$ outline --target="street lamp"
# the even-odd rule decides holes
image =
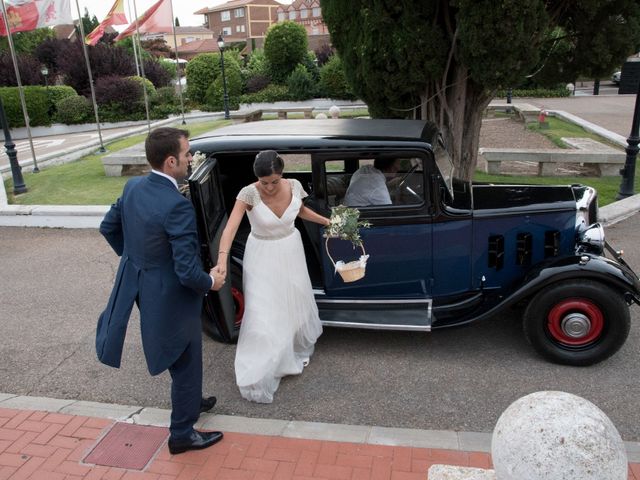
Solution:
[[[45,80],[46,90],[48,102],[48,114],[51,115],[52,111],[52,107],[50,94],[48,82],[48,74],[49,72],[47,67],[46,66],[42,66],[41,71],[42,75],[43,75]]]
[[[19,194],[27,192],[27,188],[25,185],[22,175],[22,170],[17,159],[17,152],[15,148],[15,145],[12,140],[2,100],[0,96],[0,123],[4,132],[6,152],[10,162],[14,191],[13,189],[14,194]]]
[[[225,113],[224,115],[224,119],[229,120],[230,118],[229,112],[227,86],[226,81],[226,77],[224,67],[224,53],[225,43],[221,33],[217,39],[217,43],[221,54],[221,71],[223,82],[223,95],[224,109]]]
[[[628,197],[634,194],[634,186],[636,158],[639,151],[640,135],[640,79],[638,79],[638,90],[636,96],[635,106],[630,135],[627,140],[626,155],[625,165],[620,171],[622,178],[619,191],[615,199],[619,200]]]

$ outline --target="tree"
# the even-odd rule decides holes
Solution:
[[[172,52],[166,41],[162,38],[154,38],[156,39],[145,40],[141,41],[141,45],[144,50],[148,52],[151,56],[156,57],[169,58],[172,56]]]
[[[271,77],[278,82],[284,82],[299,62],[302,63],[307,52],[308,42],[305,28],[303,26],[291,21],[283,21],[271,26],[268,30],[265,38],[264,47],[264,52],[271,69]]]
[[[556,83],[573,81],[580,75],[595,78],[611,71],[640,46],[640,7],[637,0],[457,0],[399,0],[392,2],[385,0],[321,0],[322,12],[331,34],[332,43],[342,58],[347,78],[355,94],[368,103],[372,115],[379,117],[417,117],[435,122],[443,135],[447,149],[461,179],[471,179],[476,164],[482,113],[498,89],[520,84],[527,76],[553,72]]]
[[[28,31],[12,33],[12,39],[16,53],[32,54],[37,47],[48,38],[55,38],[55,33],[51,28],[47,27]],[[7,37],[0,37],[0,51],[9,51],[9,46]]]
[[[85,6],[84,13],[81,19],[85,35],[87,35],[95,29],[100,23],[95,15],[92,17],[90,17],[88,9]],[[80,34],[79,29],[76,26],[76,31],[79,36]]]
[[[179,18],[177,17],[175,17],[175,26],[178,27],[180,26]]]

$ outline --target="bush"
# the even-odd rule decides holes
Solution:
[[[113,77],[115,71],[120,76],[136,75],[136,71],[133,57],[126,49],[116,46],[112,46],[99,42],[95,47],[89,47],[88,52],[92,69],[92,73],[95,83],[102,77]],[[72,86],[81,95],[90,96],[90,90],[87,70],[81,43],[77,42],[69,42],[58,57],[58,67],[65,78],[65,84]]]
[[[257,74],[249,77],[246,82],[246,87],[245,89],[246,93],[255,93],[267,87],[271,82],[270,78],[266,75]]]
[[[311,76],[315,84],[319,81],[319,69],[317,65],[317,60],[314,51],[308,51],[303,58],[302,64]]]
[[[238,109],[239,97],[242,91],[242,80],[240,70],[240,66],[235,56],[230,55],[228,56],[225,55],[224,59],[226,83],[227,83],[227,91],[229,98],[229,109]],[[213,111],[219,111],[224,108],[223,101],[223,80],[222,75],[218,75],[214,81],[207,89],[205,96],[205,100],[206,108]]]
[[[143,85],[146,89],[147,95],[149,102],[153,101],[156,95],[156,89],[153,84],[150,80],[142,77],[136,76],[131,76],[127,78],[139,84],[141,95],[142,93],[142,101],[144,101],[144,92],[142,91]]]
[[[100,112],[100,116],[109,121],[116,121],[124,119],[137,119],[139,113],[145,111],[144,107],[142,86],[141,82],[128,78],[113,76],[99,78],[96,82],[95,91],[97,104],[101,107]]]
[[[269,64],[263,49],[257,49],[252,52],[247,63],[246,68],[249,71],[251,76],[255,75],[259,75],[269,77]]]
[[[152,85],[158,88],[170,85],[171,83],[171,79],[175,78],[175,64],[173,71],[173,77],[171,75],[164,65],[167,62],[161,62],[154,59],[144,59],[144,66],[145,76],[152,84]]]
[[[25,85],[45,85],[45,81],[41,73],[41,66],[37,59],[30,55],[26,54],[20,54],[16,56],[22,84]],[[0,86],[17,86],[17,82],[12,58],[9,52],[4,52],[0,51]]]
[[[160,58],[159,63],[162,68],[167,71],[169,78],[172,80],[177,78],[177,67],[175,63],[171,60],[169,59],[161,59]]]
[[[154,97],[154,103],[158,105],[164,105],[175,106],[179,104],[179,99],[173,86],[157,88],[155,99]]]
[[[512,89],[512,97],[523,97],[546,98],[553,98],[570,96],[570,91],[564,86],[553,89],[540,88],[530,89]],[[507,94],[507,90],[500,90],[496,92],[495,97],[500,98],[506,98]]]
[[[327,63],[328,61],[335,53],[332,47],[328,44],[325,43],[320,46],[314,51],[316,57],[318,61],[318,66],[321,67]]]
[[[35,86],[28,86],[24,88],[25,100],[29,117],[30,126],[50,125],[48,96],[47,98],[45,87]],[[16,87],[0,87],[0,95],[2,98],[8,123],[10,128],[15,128],[24,127],[25,125],[18,88]]]
[[[57,122],[68,124],[75,124],[88,122],[94,112],[90,101],[84,96],[75,95],[66,97],[58,101],[55,105],[57,112],[55,118]]]
[[[336,99],[355,99],[355,95],[351,91],[343,71],[342,61],[338,55],[333,55],[325,65],[320,70],[320,88],[325,96]]]
[[[285,101],[290,100],[288,89],[287,86],[271,84],[261,91],[251,94],[242,95],[239,99],[240,103],[270,103],[280,101]]]
[[[298,101],[313,98],[316,90],[316,85],[312,77],[303,64],[298,64],[287,80],[287,86],[292,100]]]
[[[213,82],[218,75],[220,67],[220,56],[216,53],[203,53],[195,56],[187,65],[186,71],[187,85],[187,94],[190,99],[198,103],[204,103],[207,89]]]
[[[284,82],[288,77],[297,64],[302,63],[308,47],[308,42],[305,28],[303,26],[291,21],[283,21],[271,26],[268,30],[265,38],[264,49],[266,58],[269,63],[271,76],[276,82]]]

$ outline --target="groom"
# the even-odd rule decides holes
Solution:
[[[97,356],[102,363],[119,369],[128,321],[134,302],[139,307],[143,348],[149,372],[154,376],[168,369],[172,379],[171,392],[172,411],[168,447],[172,454],[209,447],[222,439],[222,432],[198,432],[193,427],[201,411],[213,409],[215,398],[202,399],[202,340],[200,316],[203,298],[209,290],[218,290],[224,283],[224,277],[215,267],[207,275],[200,260],[195,213],[191,203],[179,193],[177,181],[185,179],[191,158],[187,131],[167,127],[154,129],[145,141],[146,157],[153,170],[147,177],[137,177],[128,181],[121,196],[111,208],[100,225],[100,231],[114,250],[121,258],[113,289],[106,308],[99,318],[96,339]]]

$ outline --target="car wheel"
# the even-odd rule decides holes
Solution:
[[[523,323],[525,335],[534,348],[544,357],[556,363],[578,366],[584,366],[597,363],[609,357],[619,350],[627,338],[630,328],[630,314],[627,304],[619,293],[601,283],[587,280],[575,280],[550,286],[538,293],[529,304],[525,311]]]

